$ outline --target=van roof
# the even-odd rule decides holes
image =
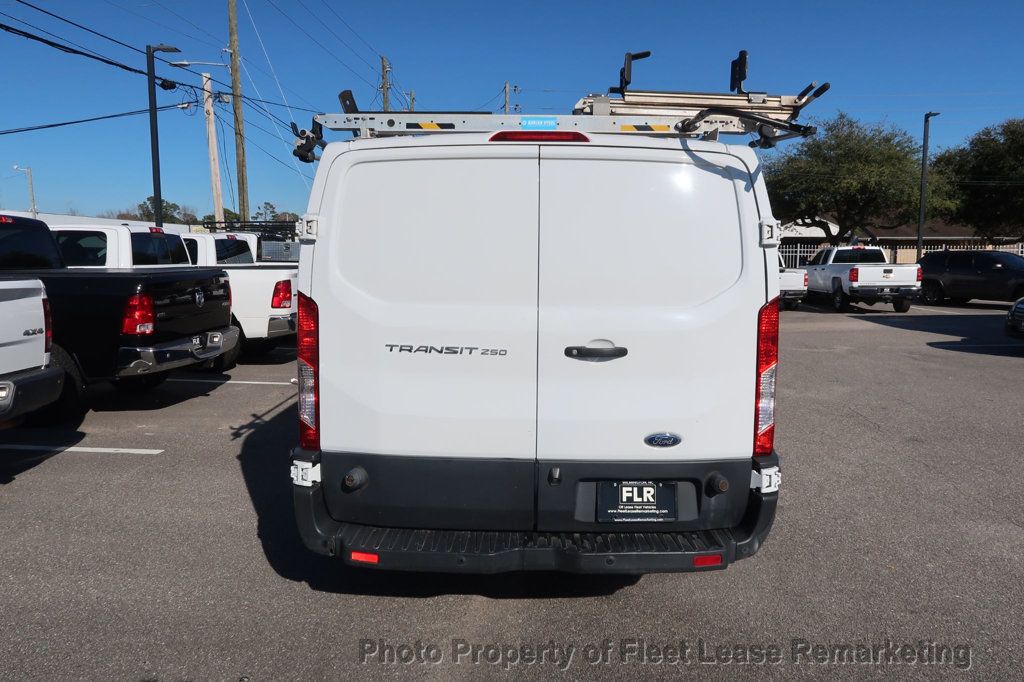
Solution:
[[[676,137],[663,137],[606,133],[584,133],[590,142],[491,142],[490,138],[498,131],[487,133],[474,132],[459,133],[389,136],[362,138],[327,143],[321,161],[328,161],[338,155],[347,151],[409,147],[437,147],[479,145],[542,144],[556,146],[590,146],[632,148],[643,148],[655,150],[681,150],[711,153],[728,154],[740,158],[751,171],[758,165],[758,158],[753,149],[745,145]]]

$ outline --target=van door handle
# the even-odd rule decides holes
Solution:
[[[565,356],[570,358],[591,361],[606,361],[626,356],[629,350],[624,347],[598,347],[576,346],[570,346],[565,348]]]

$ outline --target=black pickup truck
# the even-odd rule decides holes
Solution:
[[[214,360],[238,344],[239,330],[231,325],[231,296],[227,274],[219,268],[186,268],[78,270],[66,268],[51,232],[44,222],[26,218],[0,215],[0,274],[36,277],[45,284],[53,319],[52,364],[64,368],[66,375],[59,409],[64,412],[78,407],[85,384],[104,380],[126,390],[142,390],[158,386],[167,376],[168,370]]]

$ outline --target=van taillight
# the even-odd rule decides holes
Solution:
[[[807,272],[805,271],[803,275],[803,285],[805,288],[809,286],[809,276]]]
[[[757,354],[757,376],[755,396],[755,413],[754,456],[764,456],[772,454],[774,442],[776,380],[778,360],[779,300],[777,298],[761,307],[758,316]]]
[[[849,272],[849,282],[854,283],[859,282],[859,269],[856,267],[852,267]]]
[[[154,332],[155,314],[153,300],[149,294],[134,294],[128,300],[124,309],[122,321],[122,334],[149,335]]]
[[[922,282],[923,280],[923,276],[922,267],[918,266],[916,274],[916,281],[918,282]]]
[[[581,132],[573,131],[540,131],[518,130],[499,131],[488,139],[492,142],[589,142],[589,138]]]
[[[52,321],[52,315],[48,299],[44,296],[42,299],[42,304],[44,320],[45,339],[44,352],[50,352],[52,345],[53,338]]]
[[[281,280],[276,283],[273,291],[272,300],[272,308],[282,308],[286,309],[291,307],[292,303],[292,289],[290,280]]]
[[[300,447],[306,450],[320,450],[320,443],[318,427],[319,419],[319,385],[318,372],[319,364],[318,309],[314,300],[299,291],[298,297],[297,346],[298,392],[298,411],[299,415]]]

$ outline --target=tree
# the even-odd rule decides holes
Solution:
[[[913,138],[903,130],[888,126],[862,123],[842,112],[834,118],[821,124],[817,135],[768,160],[766,164],[766,180],[775,216],[784,222],[796,222],[821,228],[834,245],[847,238],[859,227],[873,237],[876,230],[891,229],[915,220],[919,203],[919,149]],[[826,219],[830,219],[840,227],[832,231]],[[942,178],[937,178],[936,187],[942,187]]]
[[[989,240],[1016,235],[1024,241],[1024,185],[1021,180],[1024,175],[1024,119],[1009,119],[998,125],[985,128],[973,136],[965,145],[945,151],[936,158],[934,167],[947,178],[955,199],[948,208],[947,216],[951,221],[971,226],[977,234]]]
[[[274,216],[278,213],[276,208],[271,202],[263,202],[252,217],[253,220],[264,221],[269,221],[274,219]]]
[[[196,209],[189,206],[181,205],[178,215],[179,221],[184,224],[196,224],[200,222],[196,214]]]
[[[224,220],[227,222],[241,222],[241,218],[238,213],[235,212],[230,209],[225,207],[223,210],[224,216]],[[213,213],[202,216],[202,222],[213,222],[217,219]]]
[[[280,212],[274,215],[273,220],[283,222],[296,222],[300,219],[299,215],[293,212],[284,211],[286,212]]]
[[[165,199],[161,199],[162,209],[162,217],[164,222],[177,223],[183,222],[178,215],[180,209],[179,205],[168,201]],[[151,196],[144,202],[139,204],[137,211],[143,221],[151,222],[155,220],[155,197]]]

